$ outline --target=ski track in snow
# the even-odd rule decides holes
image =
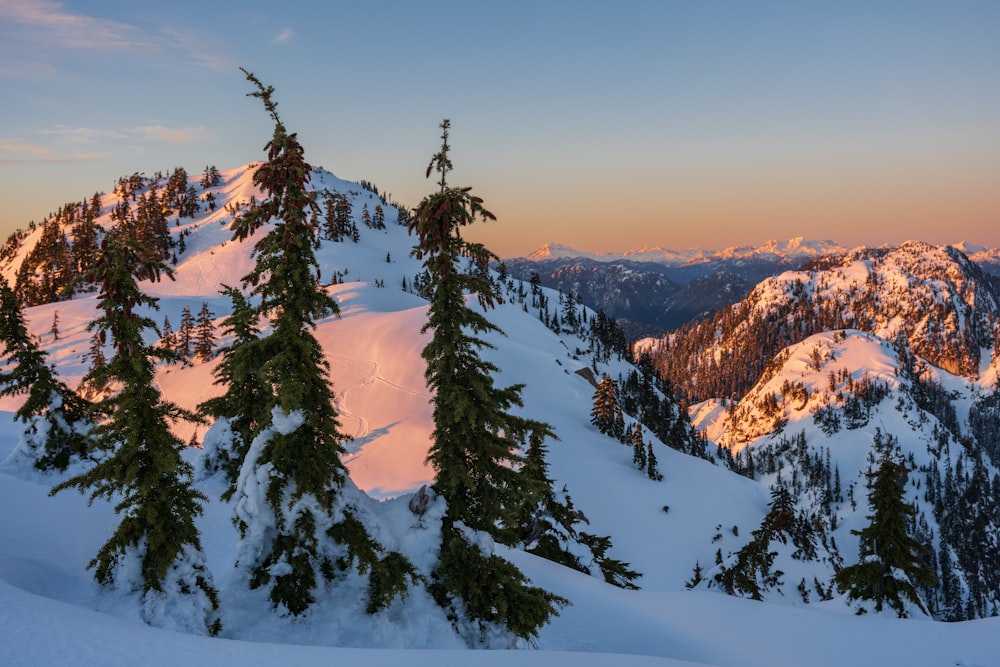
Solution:
[[[383,385],[393,391],[403,393],[407,395],[430,400],[430,395],[426,390],[420,391],[411,389],[390,381],[384,377],[380,363],[374,360],[360,358],[349,355],[335,353],[327,355],[329,359],[360,371],[364,374],[363,378],[335,395],[336,408],[339,415],[342,419],[346,417],[357,420],[358,425],[351,437],[354,441],[361,440],[371,433],[370,421],[359,411],[355,411],[351,409],[348,397],[367,391],[376,383]],[[348,452],[354,454],[360,450],[361,446],[354,448],[347,446]]]

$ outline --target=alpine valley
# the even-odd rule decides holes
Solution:
[[[166,607],[150,615],[137,590],[100,586],[87,566],[118,520],[118,497],[92,499],[68,491],[48,493],[80,468],[43,472],[32,465],[32,437],[13,416],[26,397],[14,394],[0,404],[0,664],[317,665],[321,664],[414,665],[997,665],[1000,599],[1000,281],[990,273],[989,250],[906,243],[896,247],[846,249],[830,242],[793,241],[719,253],[654,251],[592,258],[551,245],[546,255],[504,262],[485,274],[504,299],[483,313],[500,330],[483,333],[484,355],[502,385],[523,387],[518,413],[552,426],[546,461],[554,490],[607,553],[636,571],[635,589],[613,585],[594,552],[579,552],[578,568],[543,559],[529,536],[514,548],[484,542],[479,547],[515,564],[533,583],[569,601],[530,641],[510,641],[502,647],[530,650],[477,651],[427,589],[442,532],[439,503],[426,497],[434,422],[421,351],[429,340],[425,274],[406,225],[410,210],[370,183],[353,183],[314,167],[308,181],[321,206],[312,223],[322,230],[315,251],[326,291],[341,311],[317,321],[314,334],[323,348],[347,451],[343,457],[358,517],[383,546],[406,557],[417,571],[408,592],[374,613],[366,613],[363,580],[350,570],[330,579],[307,614],[281,614],[236,565],[240,508],[209,461],[220,430],[215,423],[174,423],[205,505],[196,525],[217,592],[222,632],[216,639],[192,633]],[[223,393],[215,374],[233,337],[223,325],[233,306],[223,293],[254,269],[253,247],[273,222],[241,241],[232,226],[263,202],[253,164],[222,171],[134,174],[13,234],[0,251],[0,271],[21,302],[28,329],[61,380],[76,390],[94,360],[98,286],[81,280],[108,230],[127,228],[165,256],[174,276],[138,283],[156,304],[137,309],[159,327],[149,343],[169,344],[185,361],[156,366],[156,384],[166,399],[189,411]],[[916,598],[881,606],[838,585],[854,565],[876,562],[865,531],[881,513],[874,489],[887,460],[898,464],[886,482],[901,488],[906,532],[916,546],[917,562],[885,573],[886,581],[912,585]],[[651,336],[634,340],[638,324]]]

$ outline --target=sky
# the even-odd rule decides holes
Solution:
[[[64,204],[112,190],[118,177],[183,168],[195,175],[211,164],[223,170],[261,159],[273,127],[239,67],[273,86],[284,125],[298,133],[310,162],[349,180],[368,180],[410,208],[434,189],[424,170],[440,144],[440,120],[451,119],[452,185],[472,187],[498,219],[468,232],[502,257],[524,256],[549,241],[592,252],[617,252],[644,247],[719,249],[799,236],[853,246],[916,240],[1000,246],[1000,3],[989,0],[887,0],[879,2],[571,1],[479,3],[438,1],[304,2],[167,2],[0,0],[0,236],[44,218]]]

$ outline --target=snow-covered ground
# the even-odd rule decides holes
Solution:
[[[138,619],[136,594],[100,588],[85,567],[118,522],[111,504],[66,491],[49,498],[49,490],[60,478],[42,475],[11,460],[0,466],[0,665],[208,665],[219,666],[352,664],[381,665],[739,665],[769,667],[865,665],[1000,666],[1000,618],[953,624],[873,615],[855,616],[842,599],[808,605],[789,599],[780,604],[732,598],[715,590],[685,590],[696,561],[708,566],[716,550],[733,551],[744,544],[728,527],[749,535],[766,511],[769,497],[764,486],[655,443],[663,482],[650,481],[632,465],[630,449],[598,433],[589,423],[593,387],[575,371],[589,365],[591,359],[574,355],[577,341],[558,336],[517,304],[507,303],[488,315],[507,335],[489,337],[497,349],[483,354],[499,367],[498,384],[524,383],[524,414],[551,423],[559,439],[549,443],[550,473],[589,519],[588,532],[613,537],[612,554],[643,573],[639,591],[627,591],[520,551],[504,552],[536,583],[572,601],[531,645],[516,651],[469,651],[423,589],[414,589],[408,599],[373,617],[337,585],[302,618],[277,618],[262,591],[249,591],[233,567],[236,536],[230,504],[219,501],[220,479],[199,479],[198,486],[209,499],[199,523],[208,566],[220,591],[223,632],[219,639],[192,636],[147,626]],[[422,535],[405,510],[407,495],[432,480],[424,460],[432,425],[421,357],[426,302],[399,287],[418,272],[405,229],[390,223],[385,231],[364,230],[362,243],[324,244],[318,254],[326,275],[346,271],[345,282],[330,287],[343,312],[320,323],[317,334],[326,351],[344,432],[353,436],[346,459],[352,480],[372,498],[375,510],[414,550]],[[176,329],[184,305],[196,312],[206,300],[220,321],[228,305],[216,292],[221,284],[236,285],[248,269],[247,247],[232,243],[221,220],[195,221],[175,281],[146,286],[161,299],[157,322],[167,315]],[[72,383],[81,377],[95,300],[89,297],[28,309],[27,320],[63,376]],[[213,362],[161,370],[158,379],[166,398],[190,408],[221,390],[212,383]],[[18,402],[7,399],[0,408],[0,461],[7,459],[18,441],[20,425],[10,418]],[[242,171],[226,172],[226,188],[238,192]],[[178,426],[179,435],[204,434],[205,427]],[[61,324],[58,341],[48,333],[56,311]],[[325,173],[326,186],[352,187]],[[623,368],[614,364],[600,370],[616,374]],[[186,452],[196,465],[200,449]]]

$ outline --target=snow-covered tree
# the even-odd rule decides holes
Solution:
[[[73,462],[85,458],[90,447],[88,435],[92,426],[87,403],[61,381],[54,370],[47,362],[45,354],[28,332],[19,299],[6,281],[0,276],[0,341],[5,345],[5,356],[12,369],[0,373],[0,396],[27,395],[25,400],[14,416],[26,426],[16,454],[28,458],[36,468],[43,470],[53,469],[63,471]]]
[[[232,338],[230,344],[221,351],[221,360],[213,371],[216,384],[226,388],[222,395],[209,399],[199,406],[199,413],[218,419],[204,439],[203,466],[208,474],[222,470],[229,484],[222,499],[229,499],[235,490],[235,486],[249,446],[270,414],[275,401],[271,387],[264,382],[261,373],[261,361],[263,353],[258,312],[238,289],[226,285],[222,293],[229,297],[232,305],[230,315],[223,320],[223,332]]]
[[[760,527],[752,532],[751,540],[736,553],[734,561],[730,564],[719,564],[714,580],[726,593],[758,600],[763,600],[763,593],[781,585],[783,572],[773,569],[774,559],[778,554],[770,548],[773,541],[787,543],[789,537],[793,537],[793,530],[796,517],[793,498],[787,488],[781,486],[772,491],[769,511],[762,521]]]
[[[243,242],[268,223],[274,223],[254,244],[255,267],[244,279],[244,285],[258,301],[257,314],[270,319],[270,334],[251,345],[258,351],[259,375],[271,404],[267,414],[244,416],[245,426],[260,425],[243,462],[236,488],[236,519],[242,538],[238,548],[239,566],[247,571],[251,588],[266,586],[275,608],[296,615],[304,613],[317,598],[321,585],[354,563],[360,573],[369,573],[369,611],[380,610],[405,591],[416,570],[398,553],[383,554],[385,549],[370,536],[349,496],[361,493],[351,484],[341,460],[347,436],[340,429],[324,352],[313,333],[317,319],[339,313],[336,301],[319,286],[319,267],[313,251],[318,236],[315,195],[307,188],[311,170],[296,134],[287,132],[277,113],[271,86],[264,87],[253,74],[243,71],[257,89],[249,95],[260,98],[276,126],[267,147],[268,159],[254,172],[254,181],[269,198],[234,224],[234,239]]]
[[[546,424],[539,423],[536,430],[532,430],[528,438],[529,444],[519,476],[531,483],[524,485],[526,491],[519,521],[520,540],[526,551],[588,574],[602,577],[609,583],[627,589],[638,589],[633,582],[642,575],[631,569],[629,563],[612,558],[606,553],[612,545],[609,537],[591,534],[577,529],[589,522],[583,512],[575,508],[566,486],[559,493],[553,489],[553,480],[549,477],[545,439],[554,435]]]
[[[470,640],[481,641],[493,625],[523,639],[534,637],[565,600],[531,584],[515,565],[493,552],[491,541],[512,545],[518,541],[517,521],[526,479],[518,475],[524,438],[531,432],[540,433],[540,423],[512,414],[521,404],[521,386],[496,387],[492,378],[498,369],[479,355],[478,349],[491,347],[481,336],[500,331],[482,314],[465,303],[465,293],[475,294],[485,310],[499,299],[485,269],[495,256],[482,245],[463,239],[460,229],[478,219],[495,219],[469,188],[450,187],[445,178],[452,167],[448,154],[448,119],[442,125],[442,146],[427,168],[428,177],[434,169],[440,174],[438,191],[422,199],[407,227],[417,236],[416,255],[428,273],[430,305],[424,330],[433,334],[421,354],[427,363],[425,376],[432,393],[434,429],[428,459],[435,472],[434,490],[447,501],[439,561],[433,573],[432,593]]]
[[[868,481],[869,525],[859,531],[851,531],[859,537],[859,562],[842,569],[836,574],[835,581],[840,589],[847,592],[850,600],[872,601],[876,612],[881,612],[887,603],[901,617],[908,616],[908,607],[913,606],[926,613],[926,608],[917,591],[917,586],[932,586],[937,576],[923,562],[925,548],[908,533],[908,519],[916,513],[915,507],[905,501],[905,486],[908,470],[892,453],[893,437],[887,435],[888,443],[881,443],[881,432],[876,435],[876,447],[882,450],[882,458],[877,469],[867,474]]]
[[[154,382],[155,360],[176,360],[166,349],[146,345],[143,332],[156,326],[140,309],[157,309],[156,300],[140,291],[136,279],[157,280],[168,268],[134,243],[111,234],[102,241],[102,251],[91,277],[99,286],[99,316],[90,325],[101,341],[109,340],[115,353],[102,366],[92,368],[85,380],[117,390],[96,403],[97,412],[107,418],[93,430],[94,446],[108,456],[89,470],[54,487],[52,494],[68,488],[90,489],[91,499],[115,500],[121,523],[90,563],[98,582],[128,591],[142,591],[143,617],[152,624],[214,634],[220,630],[217,594],[207,568],[195,519],[201,514],[204,497],[191,485],[191,466],[180,456],[185,444],[171,432],[169,421],[196,417],[163,399]]]

